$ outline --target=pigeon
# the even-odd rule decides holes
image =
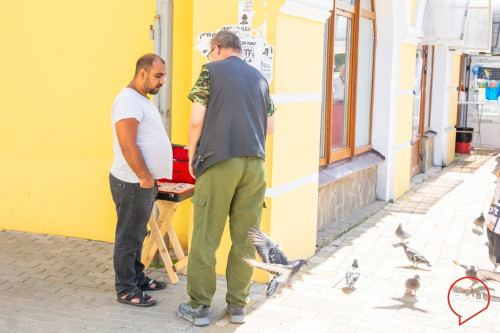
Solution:
[[[303,264],[307,264],[307,259],[299,259],[290,261],[283,252],[279,244],[275,243],[264,233],[259,228],[255,227],[249,230],[249,237],[252,244],[256,249],[258,254],[262,261],[262,262],[246,257],[242,258],[247,264],[259,269],[265,270],[274,275],[273,279],[269,282],[266,294],[266,296],[272,295],[278,288],[281,284],[286,283],[290,286],[291,281],[297,272],[298,273]]]
[[[418,264],[425,264],[430,267],[432,267],[432,266],[426,258],[417,251],[407,246],[405,243],[401,242],[401,245],[404,249],[406,255],[408,259],[412,264],[413,265],[418,266]]]
[[[473,277],[477,278],[477,269],[474,265],[470,265],[462,264],[458,262],[455,260],[453,260],[453,263],[456,265],[460,266],[465,269],[465,275],[468,277]],[[472,283],[470,287],[472,289],[475,284],[479,281],[472,279]]]
[[[352,289],[354,287],[354,283],[359,279],[360,273],[360,272],[358,264],[357,259],[354,259],[352,266],[348,267],[345,274],[346,284],[346,288]]]
[[[411,237],[411,235],[404,231],[400,222],[399,225],[397,229],[395,231],[396,236],[400,238],[401,239],[401,243],[402,242],[406,241],[404,240]]]
[[[483,232],[485,221],[484,213],[481,213],[479,217],[477,217],[474,221],[474,223],[477,229],[479,226]]]
[[[406,291],[407,294],[415,296],[417,291],[420,287],[420,279],[419,275],[416,275],[412,278],[408,278],[405,283]]]
[[[479,279],[486,283],[487,281],[491,281],[491,280],[495,281],[500,282],[500,273],[483,269],[476,268],[474,265],[468,266],[470,265],[461,264],[454,260],[453,262],[457,265],[461,266],[462,267],[466,270],[466,276],[469,277],[474,277]],[[471,286],[471,289],[478,282],[477,280],[473,280],[473,282]]]

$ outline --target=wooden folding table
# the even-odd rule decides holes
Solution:
[[[141,259],[146,268],[150,265],[157,251],[158,250],[163,261],[169,278],[172,284],[180,282],[176,273],[180,271],[183,274],[187,274],[187,268],[188,256],[185,256],[172,224],[173,218],[176,211],[181,202],[193,196],[194,192],[194,185],[188,184],[184,184],[192,188],[180,194],[168,192],[159,192],[156,203],[159,213],[157,217],[152,212],[149,222],[150,230],[147,237],[146,242],[143,248]],[[167,245],[164,240],[165,233],[168,235],[178,261],[174,265],[170,256]]]

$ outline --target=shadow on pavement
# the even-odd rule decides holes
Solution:
[[[400,304],[390,305],[391,306],[386,306],[374,307],[380,309],[395,310],[403,308],[405,308],[409,309],[413,311],[417,311],[425,313],[429,312],[428,311],[424,309],[422,309],[414,305],[418,302],[417,297],[413,296],[405,295],[405,296],[397,298],[394,297],[391,299],[400,302]]]

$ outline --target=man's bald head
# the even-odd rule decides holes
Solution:
[[[145,69],[147,73],[149,73],[155,61],[159,61],[161,64],[165,64],[165,61],[159,56],[155,54],[150,53],[144,55],[138,59],[136,65],[135,75],[136,77],[139,73],[141,69]]]

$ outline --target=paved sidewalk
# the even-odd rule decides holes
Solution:
[[[482,212],[486,212],[492,195],[500,162],[500,156],[490,153],[483,156],[460,155],[458,161],[448,168],[434,168],[431,175],[417,177],[421,183],[395,202],[385,205],[358,225],[322,247],[299,274],[292,288],[284,287],[267,299],[265,295],[266,285],[254,283],[246,323],[242,325],[230,324],[225,313],[225,280],[220,278],[211,311],[211,327],[200,329],[175,316],[178,303],[187,300],[185,276],[177,285],[170,285],[164,290],[152,293],[160,304],[149,308],[136,308],[116,302],[113,284],[112,253],[113,244],[108,243],[61,237],[0,230],[0,331],[19,332],[298,332],[481,332],[500,331],[500,297],[494,296],[499,285],[489,284],[492,297],[489,308],[459,327],[457,318],[448,307],[447,295],[451,284],[464,275],[464,270],[451,262],[455,260],[488,269],[493,267],[488,258],[485,234],[473,231],[473,220]],[[434,266],[415,269],[411,267],[393,232],[399,223],[403,223],[405,230],[413,235],[409,245],[424,254]],[[361,276],[352,293],[343,290],[345,270],[355,258],[359,261]],[[415,298],[405,294],[404,280],[416,274],[420,275],[422,285]],[[150,277],[168,280],[164,269],[152,269],[147,272]],[[454,292],[469,292],[469,283],[464,283],[463,287],[455,287]],[[484,287],[476,286],[474,292],[478,295],[485,292]]]

